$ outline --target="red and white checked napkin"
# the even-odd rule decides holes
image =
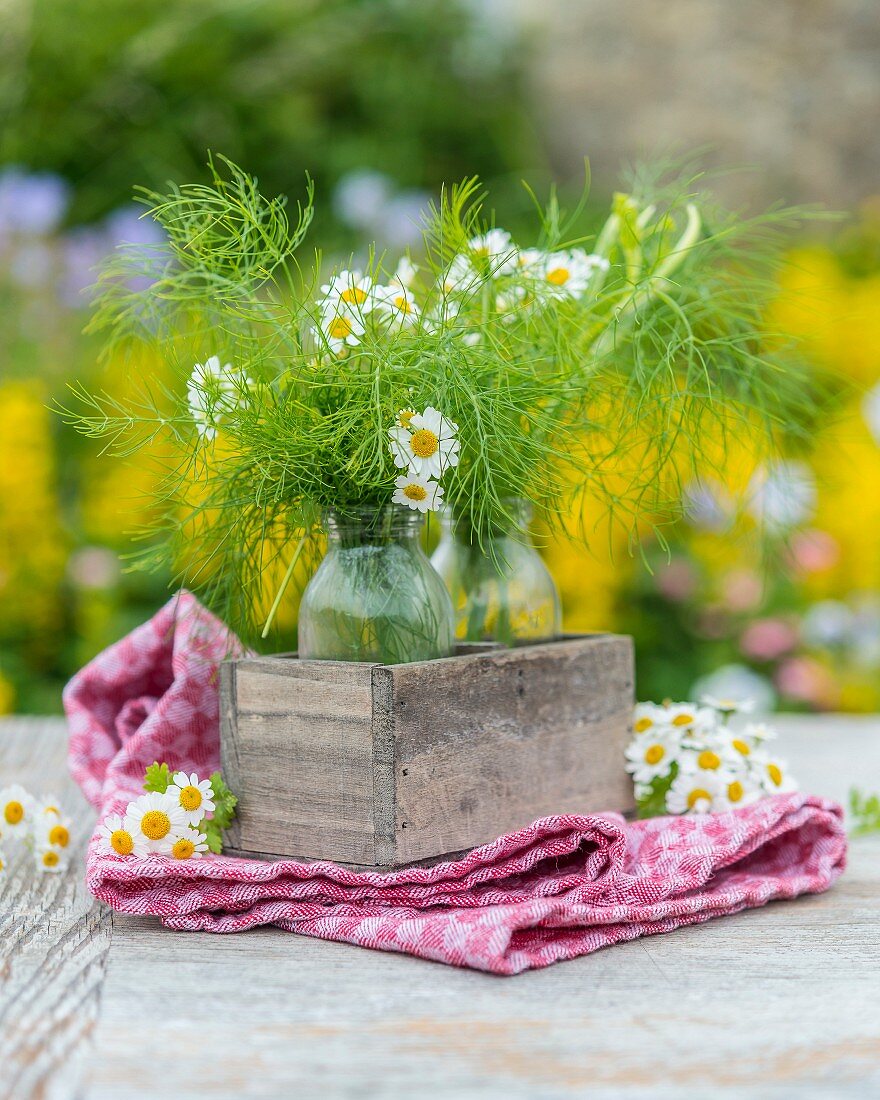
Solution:
[[[266,862],[221,856],[179,862],[159,855],[141,859],[101,854],[93,837],[87,860],[87,883],[93,894],[119,912],[154,915],[171,929],[235,932],[267,923],[296,932],[508,975],[591,952],[606,945],[701,922],[778,899],[827,890],[845,867],[846,841],[839,805],[796,792],[775,796],[735,811],[713,815],[657,818],[627,824],[618,813],[544,818],[452,861],[385,872],[355,872],[328,862]],[[63,697],[70,725],[70,770],[101,817],[122,811],[141,792],[145,768],[155,760],[205,776],[219,767],[217,664],[225,657],[243,650],[233,635],[185,591],[171,600],[155,617],[93,660],[69,684]]]

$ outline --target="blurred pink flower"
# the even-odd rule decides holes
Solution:
[[[810,658],[804,657],[792,657],[782,663],[776,672],[775,681],[778,690],[785,696],[808,703],[817,707],[829,708],[835,704],[837,693],[834,679],[824,666]]]
[[[658,569],[656,576],[656,586],[659,592],[668,599],[675,602],[681,602],[689,598],[695,591],[698,579],[696,571],[692,564],[683,558],[676,558]]]
[[[788,623],[780,619],[765,618],[756,620],[747,626],[740,637],[740,648],[745,655],[756,660],[772,661],[791,651],[797,643],[798,635],[795,629]]]
[[[731,611],[745,611],[754,610],[760,603],[763,596],[763,585],[759,575],[749,570],[742,569],[728,573],[722,582],[722,591],[725,604]]]
[[[795,567],[805,573],[821,572],[832,568],[839,560],[839,546],[836,540],[827,532],[817,529],[806,529],[795,534],[791,541],[791,558]]]

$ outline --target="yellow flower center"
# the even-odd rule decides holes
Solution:
[[[24,815],[24,808],[21,802],[13,800],[6,804],[4,811],[4,816],[7,823],[11,825],[16,825],[21,822]]]
[[[672,725],[680,727],[689,725],[694,722],[694,716],[688,713],[681,713],[672,720]]]
[[[644,758],[645,762],[650,765],[656,764],[665,756],[665,750],[663,746],[659,744],[653,744],[645,751]]]
[[[740,801],[744,792],[742,784],[738,781],[733,781],[728,786],[727,791],[729,800],[734,803]]]
[[[634,725],[634,729],[636,733],[641,733],[650,728],[654,724],[651,718],[644,716],[637,720]]]
[[[691,791],[688,796],[687,801],[688,808],[691,809],[701,800],[706,800],[711,802],[711,796],[709,792],[701,788],[696,788]]]
[[[750,746],[742,740],[738,739],[734,739],[732,742],[733,747],[741,754],[745,756],[749,755],[751,751]]]
[[[570,278],[570,271],[564,267],[560,267],[548,271],[546,275],[546,281],[557,286],[561,286],[568,282]]]
[[[366,301],[368,296],[365,290],[359,287],[352,286],[343,291],[340,296],[341,300],[349,304],[359,305]]]
[[[410,440],[410,444],[413,454],[421,458],[426,458],[435,454],[439,448],[439,441],[437,436],[431,431],[427,429],[420,429],[413,433]]]
[[[59,861],[59,855],[54,851],[46,851],[42,857],[42,862],[45,867],[54,867],[58,865]]]
[[[181,789],[179,801],[182,807],[188,811],[195,811],[201,806],[203,799],[199,788],[192,785],[188,785]]]
[[[172,849],[172,854],[175,859],[180,860],[187,860],[192,857],[195,850],[195,845],[190,839],[182,837],[175,842]]]
[[[69,840],[69,831],[64,825],[56,825],[50,830],[49,837],[50,844],[61,847],[67,847]]]
[[[767,772],[772,782],[777,786],[782,785],[783,777],[782,771],[779,766],[773,763],[767,764]]]
[[[337,315],[331,322],[329,326],[328,332],[331,338],[338,339],[345,339],[352,333],[352,326],[348,319]]]
[[[421,501],[425,500],[428,494],[425,488],[417,484],[409,484],[403,488],[403,494],[409,499],[416,501]]]
[[[698,755],[698,764],[702,769],[715,770],[720,766],[721,760],[718,754],[710,750],[705,750]]]
[[[141,830],[145,836],[152,840],[159,840],[165,837],[171,829],[171,823],[168,815],[161,811],[154,810],[146,813],[141,820]]]
[[[398,422],[401,427],[408,429],[410,425],[410,422],[414,414],[413,410],[401,410],[398,414]]]
[[[133,850],[133,839],[127,831],[121,829],[113,832],[110,837],[110,845],[117,854],[122,855],[129,855]]]
[[[44,808],[44,813],[49,814],[59,814],[59,808],[53,805],[49,805]]]
[[[402,313],[407,314],[411,313],[413,310],[413,306],[403,294],[394,299],[394,304]]]

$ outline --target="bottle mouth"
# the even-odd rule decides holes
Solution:
[[[482,537],[501,537],[517,532],[528,533],[528,528],[533,518],[534,511],[532,503],[525,498],[512,496],[500,499],[503,512],[489,517],[456,512],[450,505],[442,505],[439,511],[441,522],[445,528],[454,533],[469,537],[473,533],[480,533]]]
[[[345,538],[362,542],[385,541],[398,537],[418,535],[424,523],[424,514],[394,503],[383,507],[370,507],[326,510],[321,518],[329,539]]]

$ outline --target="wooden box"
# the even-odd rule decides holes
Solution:
[[[633,785],[624,770],[624,750],[631,724],[634,683],[632,640],[621,635],[584,635],[513,649],[476,647],[448,659],[397,665],[301,660],[292,655],[228,661],[221,670],[221,753],[225,778],[239,798],[239,815],[227,850],[247,855],[326,859],[359,866],[392,866],[464,850],[547,815],[633,808]]]

